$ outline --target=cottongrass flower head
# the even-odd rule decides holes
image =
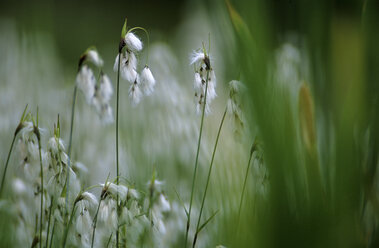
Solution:
[[[213,69],[211,65],[211,60],[209,55],[203,47],[202,51],[198,50],[193,52],[190,57],[190,64],[195,66],[194,67],[195,72],[194,77],[194,85],[195,97],[196,111],[199,115],[201,112],[205,104],[205,112],[206,114],[210,113],[210,108],[209,106],[212,100],[217,96],[216,91],[216,77]]]
[[[143,48],[143,44],[139,37],[132,31],[139,29],[145,32],[149,41],[148,32],[143,28],[139,27],[135,27],[129,30],[127,28],[125,20],[121,36],[121,40],[119,44],[119,52],[116,57],[113,69],[119,72],[122,78],[130,83],[129,92],[129,97],[133,106],[136,106],[141,100],[144,94],[147,95],[151,95],[154,90],[154,87],[156,82],[154,77],[150,69],[147,64],[148,58],[148,53],[146,59],[146,63],[144,67],[140,73],[137,72],[138,62],[137,56],[139,52],[141,52]]]
[[[103,61],[98,53],[95,48],[91,47],[80,57],[79,64],[79,71],[76,80],[77,85],[84,95],[86,99],[87,103],[94,107],[103,123],[107,124],[113,122],[113,112],[110,106],[110,101],[113,94],[113,89],[111,81],[109,77],[102,72]],[[98,83],[95,77],[92,67],[100,72]]]

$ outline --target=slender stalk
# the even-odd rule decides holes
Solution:
[[[109,247],[109,245],[111,241],[113,234],[112,232],[108,240],[106,247]],[[118,247],[117,246],[117,248],[118,248]]]
[[[53,208],[54,197],[52,195],[51,202],[49,211],[48,224],[46,238],[46,243],[45,247],[47,248],[48,247],[49,233],[50,229],[51,215]]]
[[[53,247],[52,246],[54,235],[56,222],[54,219],[54,222],[52,230],[52,234],[51,235],[49,248]]]
[[[93,231],[92,235],[91,248],[93,248],[94,242],[95,234],[97,223],[97,219],[100,206],[102,200],[102,196],[99,201],[99,203],[94,217],[93,222]]]
[[[40,205],[41,203],[40,212],[40,228],[39,232],[40,238],[40,248],[42,247],[42,238],[43,214],[43,201],[44,187],[44,183],[43,178],[44,180],[43,167],[42,162],[41,147],[41,143],[40,136],[38,128],[38,112],[37,114],[37,127],[35,127],[36,133],[38,133],[37,135],[39,152],[40,164],[41,182],[41,196]]]
[[[73,99],[71,115],[71,119],[70,134],[69,138],[68,155],[68,170],[66,180],[66,193],[65,202],[66,208],[67,210],[69,195],[69,189],[70,177],[70,173],[69,171],[71,167],[71,154],[72,142],[72,138],[74,123],[75,109],[77,90],[77,85],[75,84],[74,92],[73,95]]]
[[[69,229],[72,222],[72,219],[75,213],[76,209],[76,205],[77,201],[75,201],[75,202],[70,215],[69,221],[66,227],[65,228],[63,239],[63,243],[62,247],[65,248],[66,243]]]
[[[185,242],[185,247],[187,247],[188,235],[189,230],[190,226],[191,214],[193,198],[195,184],[197,171],[198,164],[198,160],[201,142],[203,126],[204,121],[205,109],[207,97],[207,93],[209,76],[209,70],[207,71],[206,84],[205,93],[201,119],[199,136],[198,141],[196,156],[194,170],[192,183],[191,194],[189,210],[188,215],[186,231]]]
[[[244,180],[243,187],[240,199],[239,209],[238,214],[238,219],[237,221],[239,227],[240,216],[242,207],[242,206],[244,195],[244,191],[245,193],[246,186],[249,170],[251,165],[251,161],[254,153],[254,149],[253,149],[256,143],[254,141],[254,145],[253,143],[252,148],[250,154],[246,171]]]
[[[4,170],[1,183],[0,194],[0,198],[2,195],[3,190],[5,179],[5,178],[8,166],[10,157],[13,149],[14,143],[16,138],[16,134],[15,132],[11,145],[10,150],[9,150],[6,162],[4,169]]]
[[[118,140],[119,134],[118,136],[119,126],[119,79],[120,75],[121,55],[121,51],[119,51],[119,59],[117,77],[117,89],[116,108],[116,175],[117,173],[116,180],[116,184],[119,185],[119,144]],[[116,239],[116,247],[119,247],[119,228],[117,224]],[[117,192],[117,220],[118,222],[119,206],[119,197]]]
[[[199,229],[200,222],[204,205],[208,188],[214,160],[216,151],[217,149],[219,139],[222,128],[225,118],[227,111],[227,109],[225,109],[222,118],[218,131],[217,135],[213,152],[209,169],[207,179],[205,190],[203,195],[202,202],[198,219],[196,229],[196,231],[193,243],[193,247],[195,247],[197,236]]]

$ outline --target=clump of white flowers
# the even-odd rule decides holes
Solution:
[[[101,120],[105,123],[109,123],[113,122],[113,114],[112,109],[110,106],[110,101],[113,94],[113,90],[111,81],[107,75],[102,72],[103,61],[98,53],[95,48],[91,47],[80,57],[79,64],[79,71],[76,78],[76,84],[78,88],[82,91],[88,104],[92,105],[96,110],[99,115]],[[101,72],[97,81],[92,68],[93,67]]]
[[[194,80],[195,100],[197,113],[201,113],[205,104],[205,113],[207,114],[211,111],[209,106],[212,100],[217,96],[216,91],[216,78],[215,73],[211,65],[211,61],[210,57],[204,47],[202,50],[194,51],[191,55],[190,60],[190,64],[194,65],[195,71]]]
[[[149,95],[153,92],[156,82],[154,77],[150,69],[146,63],[140,74],[137,71],[138,61],[137,57],[138,53],[142,51],[143,47],[143,44],[139,37],[138,37],[131,31],[138,29],[145,31],[147,35],[148,34],[146,30],[142,28],[133,28],[127,31],[126,20],[122,31],[121,40],[119,46],[119,52],[115,60],[114,67],[114,71],[119,72],[122,78],[130,83],[129,92],[129,97],[131,101],[133,106],[136,106],[141,100],[144,94]]]

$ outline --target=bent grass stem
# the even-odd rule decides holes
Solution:
[[[203,126],[204,122],[205,109],[207,97],[207,93],[209,76],[209,70],[207,71],[206,84],[205,93],[201,119],[199,135],[197,149],[195,163],[194,171],[193,176],[191,192],[190,203],[188,214],[188,215],[185,240],[185,247],[187,247],[188,235],[190,226],[191,214],[193,199],[194,190],[196,179],[197,170],[198,164],[198,160],[201,142]]]
[[[214,162],[215,155],[217,148],[220,135],[225,118],[227,111],[227,109],[225,109],[222,118],[218,131],[217,135],[213,152],[209,169],[207,179],[205,190],[203,195],[202,202],[198,219],[197,223],[195,236],[193,242],[193,247],[195,247],[196,242],[198,233],[199,231],[200,222],[205,202],[207,192],[209,184],[211,174]]]

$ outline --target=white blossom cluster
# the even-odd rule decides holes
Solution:
[[[216,78],[215,73],[211,65],[211,60],[204,50],[203,52],[194,51],[191,55],[190,60],[190,64],[194,65],[195,69],[194,82],[195,98],[196,110],[197,113],[201,113],[203,109],[205,103],[205,113],[210,113],[210,108],[209,106],[211,102],[217,95],[215,90],[216,88]]]
[[[154,87],[156,83],[155,79],[151,71],[146,64],[140,73],[140,75],[137,71],[138,60],[136,54],[143,49],[143,44],[141,40],[132,32],[128,32],[122,40],[121,40],[119,53],[116,57],[114,65],[114,71],[116,72],[120,69],[120,76],[131,84],[129,88],[129,96],[133,106],[136,106],[141,100],[144,94],[149,96],[154,91]]]
[[[101,120],[105,123],[109,123],[113,122],[113,116],[112,109],[109,103],[113,94],[113,89],[112,84],[110,79],[107,75],[102,72],[101,68],[103,65],[103,61],[100,56],[96,50],[90,48],[90,49],[81,56],[79,64],[79,71],[76,78],[76,82],[77,86],[83,93],[88,104],[93,105],[99,115]],[[100,71],[98,83],[95,77],[94,73],[90,65],[95,66]]]
[[[39,150],[38,142],[34,124],[28,121],[24,121],[17,143],[22,173],[12,181],[13,197],[9,204],[15,208],[17,247],[26,247],[36,245],[41,241],[45,247],[46,242],[53,247],[62,245],[63,240],[67,240],[66,247],[114,247],[116,243],[116,233],[118,229],[120,243],[129,247],[171,247],[179,244],[185,225],[185,216],[184,209],[176,203],[170,203],[163,191],[163,182],[151,179],[147,185],[146,193],[121,183],[119,185],[109,182],[99,185],[102,189],[99,197],[87,190],[81,191],[83,186],[76,171],[80,171],[81,164],[77,167],[77,163],[73,163],[73,169],[68,167],[68,157],[65,151],[65,146],[60,136],[59,128],[55,128],[53,137],[49,138],[45,149],[41,149],[44,179],[44,191],[41,193],[41,180]],[[39,232],[39,219],[41,207],[41,194],[43,198],[42,236],[40,241]],[[70,184],[67,190],[67,174],[70,173]],[[68,191],[70,192],[68,202],[64,199]],[[117,199],[119,208],[117,212]],[[67,238],[64,237],[67,230]]]
[[[47,232],[50,222],[50,229],[53,222],[58,229],[63,227],[65,218],[67,215],[67,208],[65,198],[67,191],[71,193],[67,196],[75,196],[79,191],[81,186],[75,172],[67,166],[69,158],[65,152],[65,147],[63,142],[58,135],[57,128],[53,135],[48,141],[46,149],[41,148],[41,154],[43,173],[43,193],[41,182],[40,157],[39,153],[38,136],[41,138],[42,129],[38,129],[30,120],[22,122],[19,137],[17,141],[17,149],[20,160],[19,170],[21,171],[16,178],[13,179],[12,186],[13,205],[15,209],[17,219],[16,226],[17,247],[22,247],[31,246],[32,242],[39,242],[39,236],[34,227],[39,227],[40,223],[36,216],[40,216],[41,207],[43,215],[42,232],[42,238],[45,242],[50,233]],[[66,183],[67,173],[70,173],[71,182],[68,188]],[[72,197],[68,197],[68,202],[72,202]],[[43,205],[41,206],[41,197],[43,197]]]

